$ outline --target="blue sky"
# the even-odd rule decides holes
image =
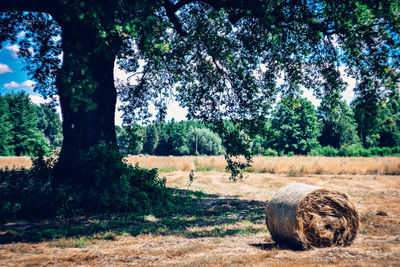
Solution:
[[[34,93],[32,87],[33,83],[22,69],[24,66],[23,62],[17,57],[18,45],[8,45],[10,44],[4,46],[0,51],[0,90],[1,94],[12,92],[17,92],[23,90],[30,94],[39,95]]]
[[[24,91],[29,94],[32,101],[37,104],[45,102],[44,100],[39,94],[34,92],[33,89],[34,82],[30,80],[26,72],[22,70],[24,66],[22,60],[18,58],[17,54],[18,50],[18,45],[5,44],[0,51],[0,93],[3,94],[14,92]],[[170,101],[168,107],[167,120],[171,120],[173,118],[177,121],[184,120],[187,113],[185,109],[181,108],[176,101]],[[345,92],[343,92],[343,98],[347,101],[348,105],[354,97],[353,89],[355,85],[356,81],[349,77],[342,75],[343,80],[349,84]],[[115,79],[125,80],[128,74],[124,72],[115,65],[114,72]],[[308,98],[316,107],[321,102],[314,97],[311,91],[304,90],[304,96]],[[122,125],[122,112],[118,111],[118,105],[120,104],[118,101],[117,106],[115,120],[117,125]]]

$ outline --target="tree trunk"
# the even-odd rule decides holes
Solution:
[[[114,116],[117,96],[113,74],[114,62],[119,45],[114,43],[112,47],[104,43],[99,43],[99,37],[89,29],[72,27],[63,27],[62,37],[64,58],[62,68],[57,77],[57,89],[59,93],[63,120],[63,143],[57,167],[57,175],[67,179],[72,179],[79,183],[84,183],[85,177],[81,177],[79,170],[79,163],[81,156],[91,148],[101,142],[117,144],[116,140]]]

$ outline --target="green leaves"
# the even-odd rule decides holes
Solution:
[[[280,101],[276,109],[273,114],[272,123],[272,128],[276,129],[275,138],[271,143],[276,145],[273,147],[278,151],[282,152],[286,154],[290,152],[297,154],[306,154],[318,145],[318,141],[317,139],[320,134],[319,129],[319,125],[317,121],[317,115],[312,103],[303,98],[296,96],[288,96]]]
[[[17,94],[7,94],[4,96],[0,96],[0,103],[2,107],[0,109],[7,111],[8,106],[8,116],[6,116],[0,112],[0,116],[6,120],[0,122],[0,129],[7,131],[2,133],[2,138],[0,138],[0,152],[3,155],[27,156],[32,155],[38,150],[43,151],[46,155],[51,150],[48,142],[45,137],[43,132],[38,127],[39,118],[38,113],[38,107],[32,104],[28,96],[24,93]]]
[[[318,110],[319,119],[322,124],[321,132],[321,136],[319,138],[320,144],[323,146],[330,146],[338,149],[343,146],[348,146],[353,144],[358,145],[360,141],[357,135],[357,130],[356,132],[357,124],[354,118],[354,113],[348,106],[346,102],[342,100],[340,95],[337,96],[329,99],[328,95],[324,97]]]

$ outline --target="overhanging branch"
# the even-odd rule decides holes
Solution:
[[[23,11],[40,12],[51,13],[56,11],[58,6],[62,3],[56,0],[14,0],[8,1],[10,0],[6,0],[4,1],[0,1],[0,12],[15,11]]]
[[[169,19],[174,26],[175,30],[182,36],[187,36],[187,35],[186,31],[184,31],[181,23],[180,23],[178,18],[175,13],[178,9],[168,0],[165,0],[164,3],[164,7],[166,11],[166,13]]]

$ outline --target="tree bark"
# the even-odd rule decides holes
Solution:
[[[100,41],[96,31],[78,24],[73,27],[67,25],[62,27],[62,37],[64,58],[62,68],[57,77],[57,89],[59,94],[63,120],[63,143],[56,170],[58,176],[67,179],[72,179],[79,183],[85,183],[85,177],[81,177],[79,169],[81,157],[92,147],[102,142],[115,144],[117,147],[114,119],[117,95],[113,77],[114,62],[120,43],[106,45]]]

